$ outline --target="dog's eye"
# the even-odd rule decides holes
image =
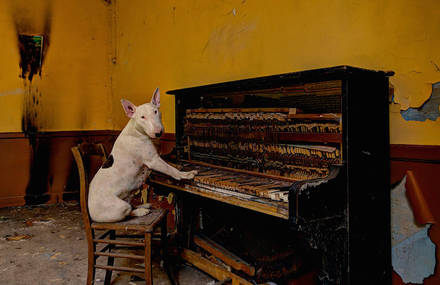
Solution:
[[[142,119],[145,119],[145,116],[141,116]]]
[[[156,109],[154,113],[157,114],[157,110]]]

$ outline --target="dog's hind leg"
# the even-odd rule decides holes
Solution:
[[[107,197],[107,201],[101,203],[94,209],[90,211],[91,216],[94,221],[99,222],[115,222],[120,221],[124,219],[131,213],[132,208],[130,204],[116,197],[111,198]]]
[[[113,204],[111,212],[106,213],[106,218],[110,221],[108,222],[114,221],[114,222],[123,220],[124,219],[128,216],[144,216],[150,213],[150,209],[148,209],[144,207],[140,207],[133,210],[132,211],[132,207],[130,204],[123,200],[117,199],[120,201],[117,203],[113,203]]]

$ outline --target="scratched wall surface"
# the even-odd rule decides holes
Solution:
[[[112,40],[112,7],[107,1],[69,0],[41,0],[37,1],[25,0],[2,0],[0,4],[0,33],[1,37],[0,56],[0,132],[17,132],[34,133],[40,131],[112,129],[111,74]],[[21,68],[25,63],[19,53],[18,38],[20,34],[43,35],[43,54],[41,71],[23,76]]]
[[[399,111],[412,107],[420,107],[431,95],[433,83],[440,81],[440,22],[438,1],[382,0],[364,1],[326,0],[310,1],[305,0],[255,1],[238,0],[220,1],[135,0],[115,2],[116,31],[115,36],[117,59],[113,72],[113,101],[116,128],[122,128],[126,121],[120,108],[119,98],[126,97],[137,104],[147,101],[157,85],[166,90],[237,79],[345,64],[374,69],[393,70],[397,74],[390,80],[395,87],[394,106],[390,114],[391,122],[391,144],[440,144],[440,120],[420,122],[405,121]],[[174,131],[174,104],[171,96],[164,97],[162,106],[166,132]],[[373,108],[365,97],[365,106]]]

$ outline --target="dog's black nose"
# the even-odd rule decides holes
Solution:
[[[158,138],[162,135],[163,131],[159,132],[161,133],[157,133],[154,135]]]

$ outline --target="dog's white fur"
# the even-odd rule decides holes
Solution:
[[[163,126],[161,120],[161,114],[159,110],[160,102],[160,94],[157,88],[150,102],[139,106],[136,106],[127,100],[120,100],[127,115],[131,119],[115,141],[111,154],[113,158],[113,164],[107,168],[101,167],[96,174],[90,184],[90,189],[88,199],[89,212],[92,219],[98,222],[114,222],[122,220],[128,215],[139,216],[147,214],[148,210],[144,208],[138,208],[132,211],[132,206],[122,199],[128,195],[132,190],[138,189],[145,181],[152,169],[168,175],[178,180],[183,179],[192,179],[197,172],[196,171],[182,172],[171,166],[161,159],[152,143],[151,138],[159,137],[163,131]]]

